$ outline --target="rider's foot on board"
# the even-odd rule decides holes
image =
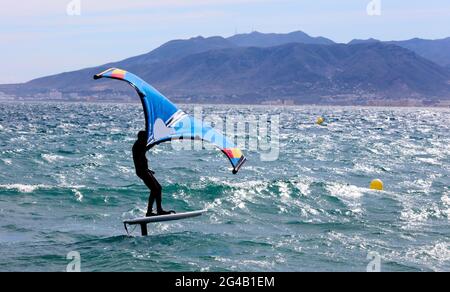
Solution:
[[[171,211],[159,210],[157,214],[158,216],[165,215],[176,214],[176,212],[172,210]]]

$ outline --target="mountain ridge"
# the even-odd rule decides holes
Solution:
[[[91,76],[111,67],[118,67],[137,74],[167,94],[173,95],[177,99],[191,102],[260,103],[275,100],[290,100],[298,104],[307,103],[319,103],[366,104],[411,99],[428,103],[437,103],[441,100],[450,99],[450,69],[439,65],[395,43],[381,42],[374,39],[368,40],[355,40],[347,44],[337,44],[327,39],[313,38],[302,32],[281,35],[256,33],[250,34],[246,42],[242,42],[245,35],[234,36],[229,38],[217,37],[197,37],[186,40],[176,40],[168,42],[148,53],[95,67],[78,70],[35,79],[23,84],[7,85],[0,85],[0,91],[7,95],[43,98],[49,94],[57,99],[79,100],[100,100],[110,98],[114,100],[132,99],[133,92],[122,84],[103,80],[94,82]],[[260,46],[250,46],[251,42],[259,42],[266,37],[266,41]],[[268,44],[288,42],[289,43],[274,46]],[[306,43],[298,43],[303,38]],[[293,38],[298,41],[290,42]]]
[[[447,38],[432,40],[417,38],[407,40],[399,41],[381,41],[373,38],[365,40],[355,39],[349,42],[348,44],[355,44],[368,43],[381,42],[389,44],[393,44],[413,51],[419,55],[432,61],[438,64],[445,66],[450,67],[450,37]]]

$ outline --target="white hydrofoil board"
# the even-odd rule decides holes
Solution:
[[[157,216],[146,217],[133,219],[131,220],[124,221],[124,224],[131,225],[138,225],[152,223],[169,221],[178,220],[195,217],[200,216],[208,211],[206,210],[201,210],[197,211],[189,212],[173,214]]]

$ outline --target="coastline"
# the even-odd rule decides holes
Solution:
[[[175,104],[190,106],[248,106],[260,108],[312,108],[319,107],[324,108],[328,107],[337,108],[391,108],[393,109],[400,108],[443,109],[450,109],[450,101],[439,105],[422,105],[416,104],[412,105],[408,104],[395,104],[395,105],[387,103],[371,104],[312,104],[308,103],[302,104],[274,104],[240,103],[218,103],[180,102],[175,100]],[[136,100],[115,100],[111,99],[99,100],[65,100],[43,99],[0,99],[0,104],[13,103],[24,103],[37,104],[41,103],[64,104],[136,104],[140,105],[141,103],[137,97]]]

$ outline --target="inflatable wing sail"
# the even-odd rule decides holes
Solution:
[[[141,99],[145,115],[146,130],[148,139],[147,144],[149,149],[161,143],[177,139],[191,139],[207,141],[218,147],[229,159],[233,167],[233,173],[236,174],[245,162],[246,160],[241,150],[232,142],[214,129],[191,117],[185,113],[154,88],[137,76],[133,74],[123,70],[112,68],[94,76],[94,79],[109,78],[125,81],[135,88]]]

